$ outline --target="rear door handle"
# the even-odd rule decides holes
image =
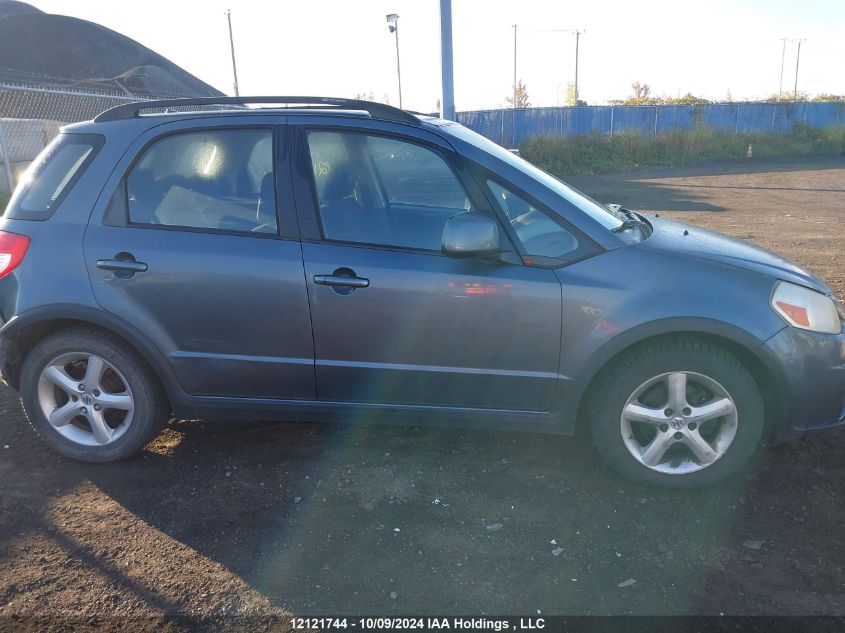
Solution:
[[[367,288],[370,282],[369,279],[357,277],[350,277],[334,275],[314,275],[314,283],[319,285],[334,286],[356,288]]]
[[[102,260],[97,260],[96,265],[98,269],[132,273],[145,272],[149,269],[146,263],[134,261],[126,261],[111,259],[100,259]]]

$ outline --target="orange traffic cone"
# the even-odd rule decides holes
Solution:
[[[752,146],[752,144],[749,144],[746,154],[746,158],[750,158],[749,159],[753,157]]]

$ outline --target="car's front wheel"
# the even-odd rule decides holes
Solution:
[[[166,399],[155,375],[137,354],[119,340],[99,331],[79,329],[55,333],[37,344],[27,355],[22,368],[20,387],[22,403],[26,414],[35,431],[57,451],[74,459],[91,462],[107,462],[125,458],[141,450],[159,431],[167,416]]]
[[[760,390],[753,377],[741,362],[727,350],[709,341],[670,339],[646,345],[630,353],[603,371],[591,393],[588,409],[594,442],[608,463],[623,476],[648,484],[676,488],[690,488],[710,485],[732,475],[742,468],[760,444],[764,426],[764,406]]]

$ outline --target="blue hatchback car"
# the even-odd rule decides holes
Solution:
[[[623,476],[664,487],[709,485],[738,471],[760,446],[845,422],[845,309],[819,279],[779,256],[720,234],[597,202],[461,125],[366,101],[312,97],[256,97],[143,102],[116,107],[89,122],[68,126],[30,167],[0,222],[0,367],[5,382],[19,391],[28,418],[39,435],[63,455],[95,463],[125,458],[144,448],[169,417],[334,421],[344,423],[445,424],[566,434],[588,427],[601,454]]]

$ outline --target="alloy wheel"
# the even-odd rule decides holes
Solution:
[[[44,416],[52,427],[65,438],[77,444],[87,446],[102,446],[113,443],[123,435],[132,423],[135,406],[133,395],[128,383],[121,373],[111,364],[100,356],[84,353],[70,353],[61,355],[48,363],[40,374],[38,385],[38,403]]]
[[[699,471],[711,465],[723,456],[733,442],[737,431],[737,408],[733,398],[723,386],[711,377],[696,372],[678,371],[655,376],[638,387],[627,400],[621,415],[621,431],[624,443],[633,457],[649,469],[668,474],[681,474]]]

